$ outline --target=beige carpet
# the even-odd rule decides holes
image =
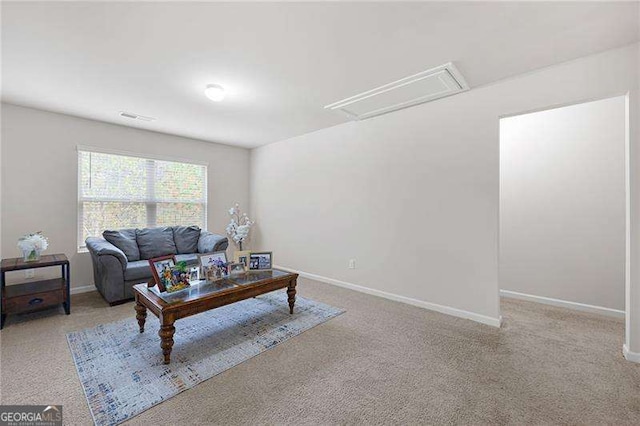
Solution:
[[[414,424],[418,423],[477,424],[640,424],[640,365],[629,363],[622,358],[623,321],[514,300],[503,300],[504,327],[499,329],[303,279],[298,286],[301,295],[346,309],[346,313],[215,377],[130,420],[127,424]],[[128,317],[134,322],[133,303],[110,308],[96,292],[74,296],[71,317],[49,312],[10,317],[0,335],[1,404],[63,404],[65,424],[91,424],[91,417],[66,342],[64,333]]]

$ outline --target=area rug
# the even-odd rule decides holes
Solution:
[[[177,321],[170,365],[164,365],[158,336],[159,320],[149,312],[144,333],[140,333],[132,310],[132,318],[66,334],[67,339],[94,421],[98,425],[111,425],[118,424],[198,384],[344,312],[337,308],[297,296],[294,315],[289,315],[286,292],[277,292],[246,300]]]

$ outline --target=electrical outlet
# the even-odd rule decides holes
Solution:
[[[348,268],[351,269],[355,269],[356,266],[355,263],[356,262],[355,259],[351,259],[349,260],[349,264]]]
[[[28,269],[24,271],[25,275],[25,278],[34,278],[35,276],[35,270],[33,269]]]

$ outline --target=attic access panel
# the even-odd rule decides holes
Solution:
[[[361,120],[448,96],[468,90],[469,87],[463,77],[451,62],[438,67],[410,76],[325,106],[325,109],[336,110],[355,120]]]

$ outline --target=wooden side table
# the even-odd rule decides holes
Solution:
[[[0,289],[1,304],[0,317],[0,329],[3,328],[7,314],[27,312],[63,303],[66,315],[70,315],[70,268],[68,258],[63,254],[43,255],[39,261],[29,262],[24,262],[23,258],[2,259],[0,273],[1,284]],[[61,277],[6,286],[5,276],[6,272],[47,267],[61,266]]]

